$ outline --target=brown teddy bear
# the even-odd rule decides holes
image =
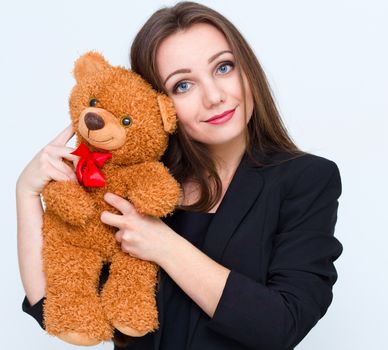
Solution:
[[[172,212],[181,199],[181,188],[165,166],[159,161],[167,146],[169,134],[174,132],[177,121],[172,102],[168,96],[157,92],[136,73],[121,67],[113,67],[97,52],[88,52],[76,61],[74,71],[76,82],[69,100],[72,124],[77,137],[77,150],[73,153],[80,156],[76,172],[79,181],[57,182],[51,180],[42,193],[46,208],[43,219],[43,253],[44,271],[47,279],[46,296],[44,307],[44,322],[47,332],[73,344],[82,345],[93,345],[112,338],[114,328],[129,336],[141,336],[158,328],[158,316],[155,298],[158,268],[155,263],[132,257],[122,251],[114,235],[117,229],[101,222],[100,215],[103,210],[119,213],[116,209],[108,205],[102,197],[108,191],[129,199],[139,213],[159,217],[165,216]],[[108,280],[99,288],[99,278],[103,267],[110,263]]]

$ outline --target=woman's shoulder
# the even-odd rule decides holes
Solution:
[[[297,172],[302,172],[308,168],[313,168],[321,171],[328,172],[334,171],[332,170],[339,167],[337,165],[333,160],[314,154],[306,152],[301,154],[292,154],[288,152],[273,152],[267,156],[267,162],[268,166],[263,167],[266,168],[274,168],[279,167],[280,171]]]
[[[340,172],[336,162],[328,158],[310,153],[301,154],[296,157],[284,152],[279,152],[271,155],[271,166],[261,168],[261,173],[264,177],[267,184],[270,185],[274,185],[282,190],[283,193],[287,193],[298,184],[298,187],[305,188],[315,188],[321,184],[327,183],[333,179],[336,183],[337,187],[341,188]]]

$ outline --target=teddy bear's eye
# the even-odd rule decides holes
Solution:
[[[93,98],[89,100],[89,105],[90,107],[94,107],[96,106],[98,101],[96,100],[98,99]]]
[[[124,116],[123,118],[122,116],[121,123],[122,125],[126,127],[129,127],[132,123],[132,118],[128,116]]]

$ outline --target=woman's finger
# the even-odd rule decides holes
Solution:
[[[123,238],[121,238],[121,250],[124,252],[129,254],[130,256],[135,257],[135,255],[130,252],[134,249],[133,248],[132,245],[127,241]]]
[[[135,255],[129,252],[131,251],[129,247],[127,245],[123,244],[121,244],[121,249],[123,252],[128,254],[129,256],[134,257],[135,257]]]
[[[52,152],[54,153],[56,157],[66,159],[73,162],[74,168],[76,168],[79,160],[79,156],[71,154],[74,150],[73,148],[60,146],[52,146]]]
[[[115,234],[115,239],[120,243],[121,243],[123,234],[123,231],[122,230],[118,230]]]
[[[122,228],[126,227],[127,223],[125,218],[121,215],[114,214],[110,212],[106,211],[103,211],[101,214],[100,218],[102,222],[108,225],[113,226],[118,228]]]
[[[52,159],[54,158],[49,157],[48,160],[52,166],[62,173],[66,175],[69,179],[76,180],[76,176],[74,171],[66,164],[63,161],[56,158]]]
[[[68,127],[67,127],[54,138],[50,143],[51,144],[59,146],[63,146],[67,144],[68,141],[72,138],[75,133],[73,129],[73,127],[71,123]]]
[[[56,156],[67,159],[71,161],[78,161],[79,157],[79,156],[71,154],[74,150],[73,148],[69,147],[59,146],[55,146],[55,144],[53,148]]]
[[[79,157],[70,153],[74,151],[74,149],[70,147],[61,146],[57,146],[52,144],[47,144],[42,151],[44,153],[48,156],[54,159],[57,158],[61,160],[62,162],[62,158],[73,162],[74,168],[76,168],[79,160]]]
[[[71,179],[64,173],[59,170],[55,167],[49,162],[47,166],[47,173],[50,179],[57,181],[70,181]]]
[[[63,158],[67,159],[71,161],[78,161],[79,157],[70,153],[74,151],[74,149],[70,147],[69,147],[53,145],[54,144],[49,144],[45,146],[43,151],[48,155],[51,157],[56,158]]]
[[[135,210],[132,204],[127,200],[115,194],[108,192],[104,194],[104,200],[109,204],[117,209],[122,213],[124,214],[133,213]]]
[[[130,233],[127,231],[126,231],[118,230],[115,235],[115,239],[121,244],[121,250],[126,253],[128,253],[131,257],[135,257],[136,256],[129,251],[133,250],[131,248],[131,244],[128,243],[128,239],[130,238]]]

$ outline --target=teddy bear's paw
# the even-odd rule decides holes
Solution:
[[[114,327],[122,333],[129,336],[136,337],[141,337],[148,333],[148,331],[139,331],[135,329],[124,325],[118,324],[113,324]]]
[[[89,337],[84,334],[76,332],[66,332],[59,334],[57,337],[62,340],[66,342],[74,345],[85,346],[93,346],[98,344],[102,341],[101,340]]]

